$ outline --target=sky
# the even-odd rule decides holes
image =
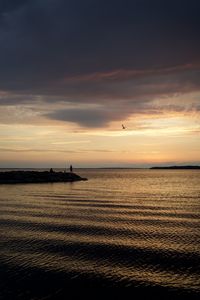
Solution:
[[[52,0],[0,0],[0,167],[65,167],[71,164],[75,167],[147,167],[157,165],[167,165],[200,164],[200,0]],[[122,123],[127,128],[122,130]]]

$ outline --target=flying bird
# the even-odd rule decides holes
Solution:
[[[126,128],[122,123],[122,129],[125,129]]]

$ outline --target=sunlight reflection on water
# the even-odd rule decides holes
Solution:
[[[18,281],[23,280],[16,268],[20,268],[31,277],[33,270],[44,270],[47,277],[48,271],[57,274],[63,272],[71,278],[88,275],[88,280],[98,278],[107,281],[111,286],[119,283],[123,286],[157,286],[173,288],[180,290],[200,291],[199,263],[200,253],[199,241],[200,233],[199,229],[200,203],[200,171],[166,170],[105,170],[75,170],[78,174],[89,179],[85,182],[42,184],[0,185],[0,205],[1,239],[0,243],[1,261]],[[5,291],[7,284],[5,280],[1,288]]]

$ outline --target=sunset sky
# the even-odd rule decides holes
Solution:
[[[76,167],[146,167],[156,165],[189,164],[200,164],[200,0],[59,0],[0,0],[0,167],[64,167],[72,164]],[[122,130],[122,124],[127,128]]]

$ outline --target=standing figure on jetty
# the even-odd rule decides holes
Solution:
[[[73,172],[73,168],[71,164],[70,167],[70,172]]]

